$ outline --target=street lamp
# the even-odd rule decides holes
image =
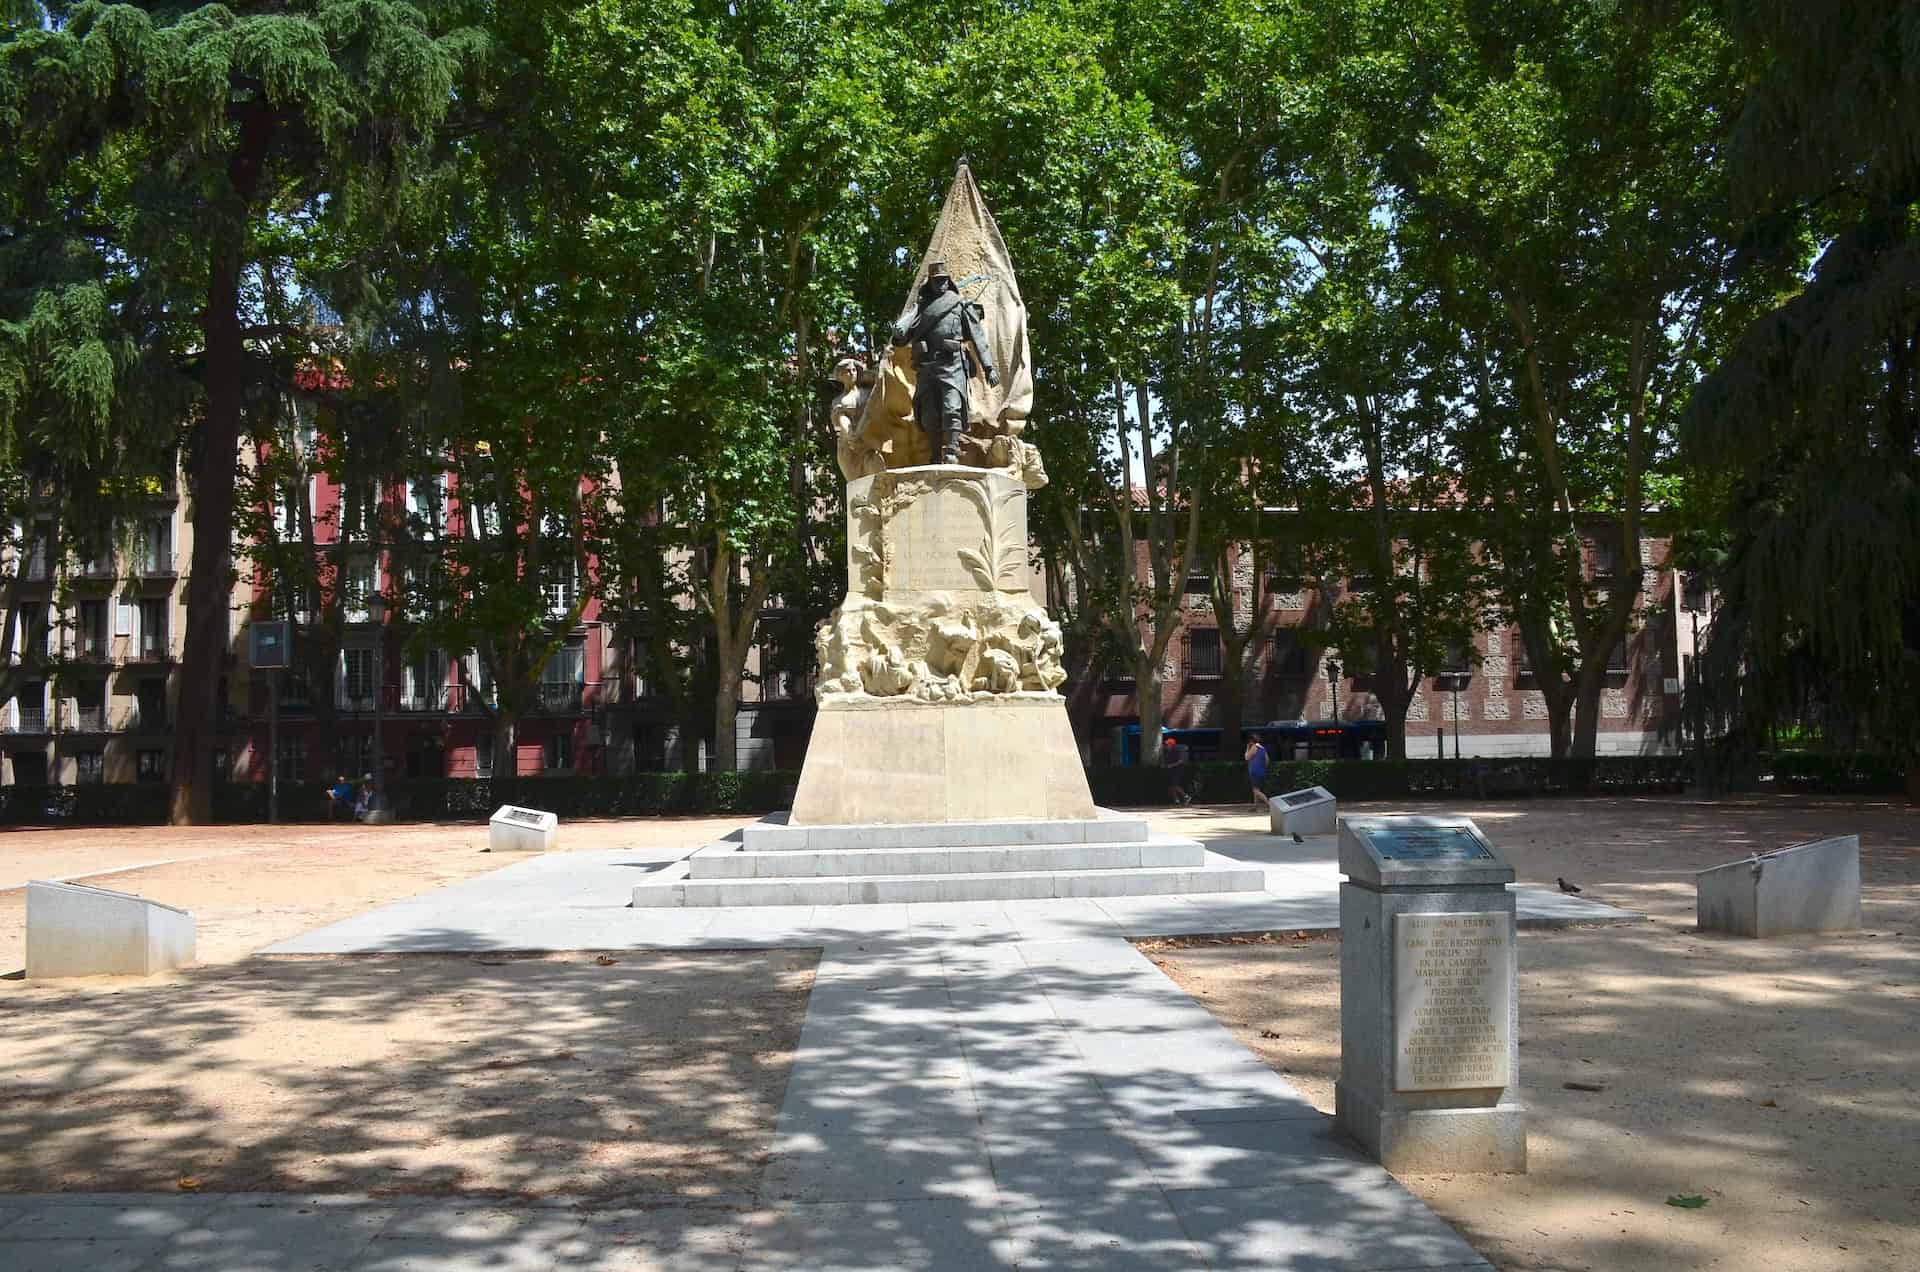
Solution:
[[[1336,660],[1329,658],[1324,666],[1329,680],[1332,705],[1332,716],[1335,721],[1339,720],[1338,701],[1338,682],[1340,674],[1340,665]]]
[[[1461,757],[1460,728],[1460,705],[1459,694],[1469,681],[1471,673],[1455,671],[1443,674],[1447,687],[1452,693],[1454,746],[1454,758],[1458,761]]]
[[[375,629],[373,655],[374,727],[372,743],[373,793],[369,803],[368,822],[384,823],[387,819],[383,746],[383,707],[385,622],[387,607],[384,596],[377,589],[368,596],[367,613]]]

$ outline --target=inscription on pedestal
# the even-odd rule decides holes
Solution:
[[[1397,914],[1394,925],[1394,1004],[1395,1088],[1404,1092],[1502,1087],[1508,1084],[1514,949],[1509,917],[1500,913]]]

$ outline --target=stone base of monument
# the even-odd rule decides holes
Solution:
[[[1700,928],[1756,938],[1858,929],[1862,922],[1858,836],[1848,835],[1797,845],[1712,868],[1697,874],[1697,921]]]
[[[1512,1101],[1480,1107],[1382,1108],[1342,1082],[1335,1081],[1335,1124],[1370,1156],[1393,1173],[1527,1173],[1526,1111]]]
[[[1274,796],[1269,800],[1270,832],[1274,834],[1307,835],[1334,834],[1337,828],[1338,806],[1335,796],[1323,787],[1313,787]]]
[[[195,922],[188,912],[129,894],[76,884],[30,881],[27,888],[26,925],[26,976],[31,979],[110,975],[149,975],[191,963],[195,954]]]
[[[1209,853],[1196,841],[1153,835],[1144,820],[1107,813],[1090,818],[958,821],[912,824],[796,825],[779,816],[745,828],[739,840],[713,844],[688,857],[683,877],[650,879],[634,888],[635,907],[874,904],[1163,895],[1264,890],[1264,870]]]
[[[1088,819],[1096,814],[1062,699],[1054,693],[982,696],[973,702],[930,704],[902,698],[860,698],[823,704],[816,716],[806,763],[794,800],[792,821],[809,825],[906,824],[977,819]]]

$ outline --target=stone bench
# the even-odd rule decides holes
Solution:
[[[1858,929],[1862,923],[1858,836],[1848,834],[1764,853],[1699,872],[1697,880],[1697,927],[1757,938],[1794,934]]]
[[[189,912],[130,894],[69,883],[30,881],[27,888],[26,973],[29,979],[108,975],[149,975],[188,964],[195,958],[195,921]]]

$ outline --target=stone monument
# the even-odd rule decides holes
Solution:
[[[1342,818],[1337,841],[1341,884],[1341,1074],[1336,1086],[1336,1125],[1391,1171],[1525,1173],[1527,1155],[1524,1111],[1518,1101],[1518,1011],[1515,901],[1506,887],[1515,874],[1469,818],[1379,816]]]
[[[1198,841],[1154,834],[1145,820],[1095,808],[1062,698],[1061,633],[1032,593],[1028,556],[1027,494],[1047,481],[1038,453],[1023,437],[1034,396],[1024,308],[1004,242],[962,161],[888,349],[873,360],[851,356],[836,362],[830,414],[846,489],[848,586],[843,602],[817,632],[818,712],[791,814],[771,816],[646,877],[633,888],[634,908],[967,902],[1263,891],[1264,869],[1209,853]]]
[[[819,709],[791,815],[791,825],[894,824],[1000,819],[1087,819],[1097,816],[1062,698],[1061,632],[1032,594],[1026,496],[1047,481],[1038,453],[1023,438],[1034,395],[1024,307],[1004,241],[963,159],[883,360],[871,369],[855,357],[838,362],[832,415],[846,488],[848,590],[816,637]]]

